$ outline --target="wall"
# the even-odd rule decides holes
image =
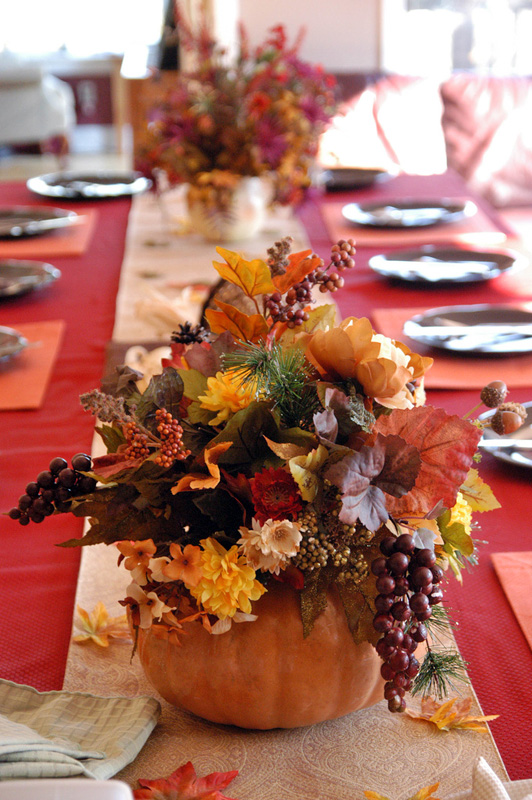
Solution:
[[[264,39],[266,30],[274,25],[284,23],[291,38],[295,37],[302,26],[306,27],[306,35],[300,53],[305,60],[322,64],[328,71],[375,70],[379,65],[379,28],[380,0],[240,0],[240,16],[249,34],[252,44],[258,44]]]

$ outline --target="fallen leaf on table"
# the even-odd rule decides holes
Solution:
[[[237,770],[226,772],[214,772],[202,778],[198,778],[191,762],[187,762],[165,779],[147,780],[139,779],[139,784],[141,788],[133,791],[134,800],[232,800],[220,792],[239,774]]]
[[[466,729],[475,731],[484,732],[488,730],[484,723],[496,719],[500,715],[491,715],[483,716],[469,715],[473,699],[469,698],[460,699],[454,697],[440,704],[431,697],[422,699],[421,706],[421,711],[417,712],[407,708],[405,713],[413,719],[426,721],[432,723],[440,730],[449,731],[453,729]]]
[[[74,622],[75,628],[81,632],[73,636],[73,641],[80,643],[91,640],[101,647],[109,647],[109,637],[122,639],[126,638],[130,638],[130,633],[126,614],[115,617],[110,617],[104,604],[100,600],[90,613],[79,606],[76,607],[76,616]]]
[[[437,790],[439,786],[439,782],[435,784],[421,789],[414,795],[407,799],[410,800],[438,800],[438,798],[434,797],[433,792]],[[378,793],[371,791],[365,791],[364,793],[368,800],[390,800],[390,799]]]

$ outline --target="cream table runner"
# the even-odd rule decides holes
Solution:
[[[135,787],[137,779],[165,777],[190,759],[199,774],[237,769],[241,772],[227,791],[240,800],[362,800],[364,789],[371,789],[398,800],[405,800],[419,788],[440,781],[438,796],[444,799],[469,787],[476,758],[482,755],[501,779],[507,779],[506,771],[490,733],[481,734],[468,731],[438,732],[433,726],[388,713],[386,702],[336,720],[294,730],[247,731],[201,720],[162,701],[163,710],[158,725],[136,760],[116,776]],[[118,300],[114,338],[122,343],[153,339],[153,328],[139,323],[134,310],[136,302],[155,284],[160,288],[172,281],[179,283],[212,279],[212,260],[216,255],[213,247],[192,236],[181,236],[162,246],[145,244],[160,235],[160,213],[152,196],[144,195],[133,201]],[[131,644],[117,640],[107,649],[71,643],[64,686],[68,691],[86,691],[104,695],[136,696],[155,693],[148,684],[136,656],[131,661]],[[124,612],[117,600],[124,597],[129,575],[117,566],[117,549],[103,545],[83,549],[76,603],[89,611],[101,599],[113,616]],[[279,236],[294,235],[294,250],[306,247],[305,236],[294,219],[271,219],[267,233],[245,245],[245,257],[264,257],[266,249]],[[481,713],[474,695],[473,713]],[[409,707],[417,707],[417,701],[410,699]],[[498,709],[486,709],[486,713],[496,713]]]

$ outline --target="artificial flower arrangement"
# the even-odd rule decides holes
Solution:
[[[319,136],[335,111],[335,79],[321,68],[302,61],[298,55],[299,41],[289,46],[284,26],[274,27],[263,44],[252,50],[245,34],[241,31],[240,48],[234,63],[228,63],[228,55],[210,36],[204,24],[196,35],[181,18],[179,24],[183,47],[197,54],[198,64],[192,72],[178,72],[174,84],[151,112],[144,139],[136,157],[136,167],[153,176],[163,171],[170,186],[187,182],[197,197],[218,206],[228,205],[232,191],[242,176],[261,176],[267,174],[274,178],[275,199],[284,204],[297,203],[310,183],[310,174],[318,148]]]
[[[179,643],[190,625],[201,626],[213,636],[224,636],[233,623],[255,625],[257,601],[279,580],[299,593],[303,635],[308,636],[327,603],[327,590],[336,586],[355,643],[371,642],[380,656],[389,710],[404,711],[406,690],[443,690],[447,678],[460,677],[460,658],[431,645],[431,638],[446,621],[441,611],[442,583],[449,569],[459,580],[464,565],[476,563],[473,513],[498,508],[498,503],[474,467],[482,427],[490,424],[498,434],[521,425],[525,409],[505,401],[506,387],[497,380],[485,387],[480,399],[494,411],[488,421],[472,421],[426,405],[422,380],[432,361],[373,331],[368,319],[348,318],[336,325],[335,305],[312,305],[312,290],[334,291],[343,285],[342,272],[354,266],[354,242],[340,241],[332,247],[329,265],[310,251],[292,254],[288,237],[269,248],[267,260],[246,261],[236,253],[217,247],[221,261],[213,263],[221,278],[235,286],[253,309],[250,313],[220,300],[205,312],[207,326],[185,324],[173,336],[172,357],[141,395],[136,382],[141,376],[130,368],[119,368],[112,383],[80,397],[84,407],[96,415],[107,454],[93,459],[78,453],[69,464],[58,457],[29,486],[9,515],[24,525],[62,511],[90,519],[88,533],[63,545],[116,545],[119,563],[131,574],[124,604],[137,631],[156,628],[159,634]],[[422,668],[414,654],[419,642],[428,645]]]

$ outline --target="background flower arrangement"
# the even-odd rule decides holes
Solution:
[[[246,261],[237,254],[218,247],[222,261],[213,263],[220,276],[237,288],[252,306],[251,314],[218,299],[216,308],[205,311],[209,330],[187,324],[173,335],[172,358],[141,395],[137,387],[138,373],[122,367],[112,384],[82,396],[82,405],[98,417],[107,455],[93,459],[78,453],[69,465],[58,457],[27,488],[9,515],[24,525],[65,511],[90,518],[87,535],[63,545],[115,544],[131,580],[125,600],[134,626],[181,643],[188,624],[201,625],[211,634],[224,634],[235,621],[251,625],[260,613],[260,598],[274,581],[284,581],[299,593],[303,635],[308,636],[325,606],[331,585],[339,593],[354,642],[372,642],[383,661],[384,693],[392,712],[405,709],[404,693],[410,689],[445,693],[448,679],[460,678],[463,667],[457,655],[437,647],[438,631],[447,621],[440,610],[442,582],[449,567],[460,581],[463,566],[476,561],[473,514],[498,507],[498,503],[473,467],[483,424],[501,433],[519,425],[525,412],[518,404],[505,402],[506,387],[496,380],[482,391],[481,400],[495,411],[489,422],[469,421],[424,404],[423,377],[433,361],[415,354],[405,345],[375,333],[367,319],[348,318],[336,326],[334,305],[312,307],[312,290],[334,291],[343,285],[342,271],[354,267],[354,242],[342,240],[333,246],[329,265],[309,251],[291,254],[288,238],[269,249],[267,260]],[[421,669],[413,652],[422,641],[428,647]]]
[[[274,176],[275,199],[289,205],[299,201],[308,185],[320,134],[335,110],[334,79],[321,68],[302,61],[298,56],[299,41],[289,46],[283,25],[273,28],[263,44],[252,50],[242,30],[238,57],[229,65],[226,52],[212,40],[204,25],[196,36],[181,19],[179,24],[184,46],[198,54],[198,66],[191,73],[178,73],[175,84],[152,112],[145,139],[137,158],[137,167],[149,174],[162,169],[171,185],[190,183],[197,196],[219,206],[227,206],[231,192],[241,176],[260,176],[267,173]]]

